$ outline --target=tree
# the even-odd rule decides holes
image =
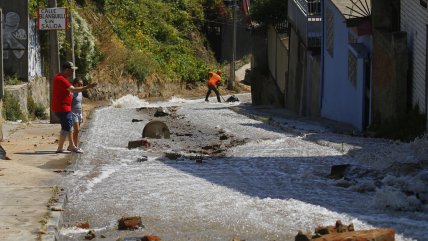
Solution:
[[[252,0],[250,7],[250,15],[253,21],[257,22],[261,24],[274,24],[278,23],[283,22],[287,19],[287,10],[288,0]]]

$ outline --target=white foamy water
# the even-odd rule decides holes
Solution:
[[[89,129],[83,138],[85,153],[77,160],[75,173],[67,177],[63,185],[69,190],[69,198],[66,223],[71,226],[81,220],[86,220],[109,240],[140,234],[155,234],[166,240],[223,240],[229,240],[236,236],[246,240],[293,240],[299,230],[311,232],[319,225],[333,225],[338,218],[344,223],[354,223],[356,229],[365,229],[377,227],[392,227],[397,230],[397,241],[422,240],[427,236],[428,217],[423,211],[393,211],[381,208],[376,205],[390,195],[405,201],[403,197],[386,192],[357,192],[333,185],[331,180],[326,177],[330,171],[330,166],[336,164],[359,164],[358,160],[327,144],[321,145],[309,140],[306,135],[296,136],[283,130],[233,112],[227,108],[241,103],[206,103],[202,100],[188,100],[176,98],[164,102],[148,103],[130,95],[113,102],[113,106],[96,111]],[[248,138],[249,143],[229,149],[226,157],[206,159],[202,165],[183,158],[177,161],[159,158],[162,154],[126,148],[129,140],[139,139],[147,121],[131,123],[132,118],[141,119],[141,114],[134,109],[142,106],[178,106],[177,113],[189,120],[201,129],[211,127],[242,138]],[[124,216],[141,215],[145,228],[131,232],[116,232],[117,220]],[[82,231],[71,227],[63,229],[61,233],[66,240],[81,240]],[[326,129],[302,123],[302,130],[321,130],[324,140],[331,142],[339,136],[329,134]],[[142,156],[148,156],[148,161],[142,162],[135,161]],[[293,125],[298,127],[300,123],[293,121]]]

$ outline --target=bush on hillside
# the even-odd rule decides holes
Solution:
[[[21,111],[18,98],[10,94],[9,92],[5,91],[3,99],[3,105],[2,114],[4,119],[7,120],[12,121],[23,120],[25,116],[24,115]]]
[[[73,22],[74,44],[75,63],[78,68],[77,73],[85,79],[90,79],[90,72],[96,64],[100,61],[101,57],[100,53],[96,47],[96,39],[93,34],[91,28],[88,24],[85,19],[81,17],[77,11],[73,11]],[[65,31],[59,31],[59,35],[60,51],[61,59],[65,60],[67,55],[71,48],[70,44],[66,41],[66,35]]]
[[[155,1],[145,0],[105,0],[104,11],[113,26],[114,31],[128,49],[142,53],[157,63],[157,73],[164,76],[168,79],[175,80],[182,80],[188,82],[204,81],[210,60],[206,59],[203,55],[199,54],[201,47],[208,51],[204,46],[203,36],[198,33],[204,21],[202,1],[196,0]],[[134,76],[143,71],[134,64],[126,69]]]

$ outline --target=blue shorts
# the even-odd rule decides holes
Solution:
[[[57,117],[60,119],[61,129],[60,135],[67,135],[71,130],[73,122],[72,113],[73,112],[56,112]]]

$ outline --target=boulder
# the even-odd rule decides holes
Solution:
[[[152,138],[159,139],[164,138],[169,139],[170,137],[170,133],[169,129],[165,123],[161,121],[153,120],[155,121],[150,121],[144,128],[142,134],[143,138]]]

